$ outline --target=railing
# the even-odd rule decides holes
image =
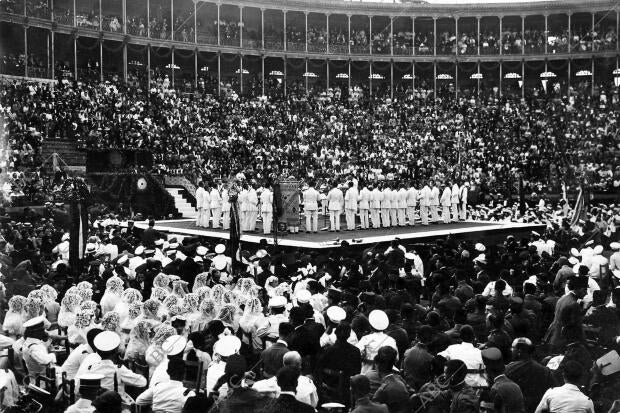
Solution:
[[[415,54],[418,55],[433,55],[434,53],[434,46],[422,45],[420,45],[415,47]]]
[[[396,55],[405,55],[409,56],[413,54],[413,47],[410,45],[404,45],[400,46],[394,46],[393,49],[393,54]]]
[[[74,17],[70,10],[54,10],[54,21],[58,24],[60,25],[73,26],[74,22]]]
[[[329,53],[332,54],[348,54],[348,45],[344,44],[330,44],[329,47]]]
[[[201,44],[217,45],[218,44],[218,40],[217,35],[215,35],[203,32],[198,32],[197,35],[197,42]]]
[[[102,30],[105,31],[118,33],[123,31],[123,27],[122,18],[115,16],[104,16],[102,23]]]
[[[327,45],[324,43],[320,43],[322,44],[308,44],[308,52],[311,53],[326,53],[327,51]]]
[[[351,52],[351,54],[368,54],[370,53],[370,49],[369,45],[352,45],[350,46]]]
[[[299,52],[303,52],[306,50],[305,43],[293,42],[287,42],[287,51]]]
[[[270,50],[283,50],[284,45],[283,40],[282,38],[265,38],[265,41],[264,48]]]
[[[239,38],[222,38],[220,44],[224,46],[239,47],[240,42]],[[217,43],[218,42],[214,43],[217,44]]]
[[[251,39],[246,39],[244,36],[243,42],[243,46],[244,48],[255,49],[261,49],[262,42],[261,40]]]

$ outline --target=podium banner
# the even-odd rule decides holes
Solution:
[[[281,222],[285,222],[290,226],[297,226],[299,222],[299,208],[300,204],[299,181],[297,180],[281,180],[279,183],[280,187],[282,211],[282,215],[279,220]]]

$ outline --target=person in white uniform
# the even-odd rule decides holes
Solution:
[[[96,336],[94,340],[94,344],[99,360],[90,356],[86,358],[80,367],[76,376],[79,383],[79,377],[88,372],[102,374],[104,377],[101,384],[102,388],[120,393],[124,393],[124,386],[129,385],[140,388],[147,386],[147,381],[145,377],[132,371],[124,366],[118,367],[114,361],[117,352],[121,342],[120,337],[117,333],[110,331],[103,331]]]
[[[355,216],[357,212],[359,195],[358,190],[353,184],[353,182],[349,182],[347,191],[346,191],[344,199],[345,214],[346,218],[347,230],[351,231],[355,229]]]
[[[450,219],[451,197],[451,190],[449,184],[447,184],[442,193],[440,201],[442,208],[442,218],[444,223],[446,224],[450,223]]]
[[[406,226],[406,221],[407,199],[407,190],[404,183],[402,183],[398,191],[396,196],[397,200],[397,210],[398,226],[402,227]]]
[[[253,184],[249,187],[248,194],[248,200],[247,223],[247,230],[251,232],[255,232],[256,230],[257,219],[259,210],[258,207],[258,197],[255,184]]]
[[[315,181],[310,181],[307,189],[303,191],[304,213],[306,217],[306,233],[312,232],[317,233],[318,231],[318,205],[320,196],[319,192],[315,188]]]
[[[364,185],[359,194],[359,205],[360,225],[362,229],[369,229],[370,225],[369,224],[369,219],[370,199],[371,193],[368,188]]]
[[[420,206],[420,214],[422,225],[428,225],[429,223],[428,218],[429,210],[431,203],[431,189],[427,183],[422,189],[419,194]]]
[[[467,206],[468,196],[469,184],[470,183],[466,182],[461,186],[460,191],[460,220],[466,220],[467,218]]]
[[[431,189],[430,205],[431,219],[431,223],[438,223],[439,219],[439,214],[438,210],[440,203],[440,193],[439,189],[434,181],[431,181],[432,188]]]
[[[458,222],[459,220],[458,205],[459,203],[460,189],[458,185],[455,180],[452,186],[451,191],[451,205],[452,221],[454,222]]]
[[[80,397],[77,401],[66,409],[64,413],[93,413],[96,409],[92,404],[93,400],[96,398],[101,388],[101,382],[104,377],[102,374],[92,373],[86,373],[79,377],[80,383],[79,391]]]
[[[220,225],[222,206],[222,199],[219,191],[216,185],[214,185],[210,193],[210,212],[212,219],[212,228],[217,229]]]
[[[412,181],[407,192],[406,202],[407,214],[407,218],[409,222],[409,226],[415,226],[415,210],[417,205],[418,199],[418,195],[419,197],[418,191],[415,187],[413,181]]]
[[[166,362],[162,362],[154,374],[151,382],[155,383],[138,396],[136,400],[136,405],[151,405],[153,413],[181,413],[187,399],[196,395],[194,392],[184,387],[183,382],[185,367],[183,356],[187,341],[183,336],[174,335],[168,338],[162,345],[162,350],[167,353]],[[155,374],[160,367],[165,370],[165,374],[162,374],[160,378],[156,378]]]
[[[56,354],[48,352],[48,342],[49,336],[45,330],[44,323],[44,316],[39,316],[26,321],[23,325],[24,329],[24,341],[21,349],[24,362],[28,370],[28,374],[32,384],[38,375],[45,375],[47,366],[56,363]]]
[[[222,202],[222,227],[225,231],[230,229],[230,211],[231,207],[229,199],[229,194],[228,187],[224,184],[222,188],[221,194]]]
[[[249,208],[248,197],[249,192],[247,183],[244,183],[242,188],[238,196],[239,212],[239,216],[240,228],[243,232],[248,230],[248,212]]]
[[[196,226],[202,226],[203,215],[204,211],[204,185],[202,181],[198,183],[198,187],[196,190],[195,194],[197,214],[196,217]]]
[[[210,188],[208,183],[202,194],[202,199],[203,213],[202,213],[200,226],[206,228],[209,226],[210,216],[210,207],[211,203],[210,192]]]
[[[373,330],[373,332],[362,337],[356,345],[360,351],[362,356],[362,363],[361,374],[365,374],[374,367],[374,357],[376,356],[379,349],[384,346],[389,346],[398,351],[394,338],[384,333],[384,330],[389,326],[389,319],[385,312],[381,310],[373,310],[369,315],[369,322]]]
[[[380,214],[381,203],[383,199],[383,194],[378,187],[374,187],[374,190],[372,185],[369,185],[369,190],[371,191],[370,200],[370,212],[372,223],[373,228],[377,229],[381,227],[381,223]]]
[[[388,183],[385,183],[382,191],[383,195],[381,201],[381,212],[382,228],[388,228],[391,226],[390,217],[390,211],[391,207],[392,199],[391,189]]]
[[[261,213],[263,228],[263,234],[269,234],[271,233],[273,218],[273,193],[267,185],[261,193],[260,197]]]
[[[334,181],[332,189],[329,192],[327,196],[328,207],[330,219],[330,232],[336,231],[340,231],[340,215],[342,211],[344,202],[344,197],[341,190],[339,189],[336,181]]]

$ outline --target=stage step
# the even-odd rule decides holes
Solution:
[[[175,187],[166,187],[166,191],[174,198],[175,206],[178,212],[185,218],[196,218],[196,211],[194,207],[183,197],[181,193],[182,189]]]

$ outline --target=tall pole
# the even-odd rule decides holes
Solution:
[[[24,72],[23,76],[28,77],[28,34],[27,36],[28,27],[24,25],[23,27],[24,41],[24,53],[25,57],[24,62]]]

